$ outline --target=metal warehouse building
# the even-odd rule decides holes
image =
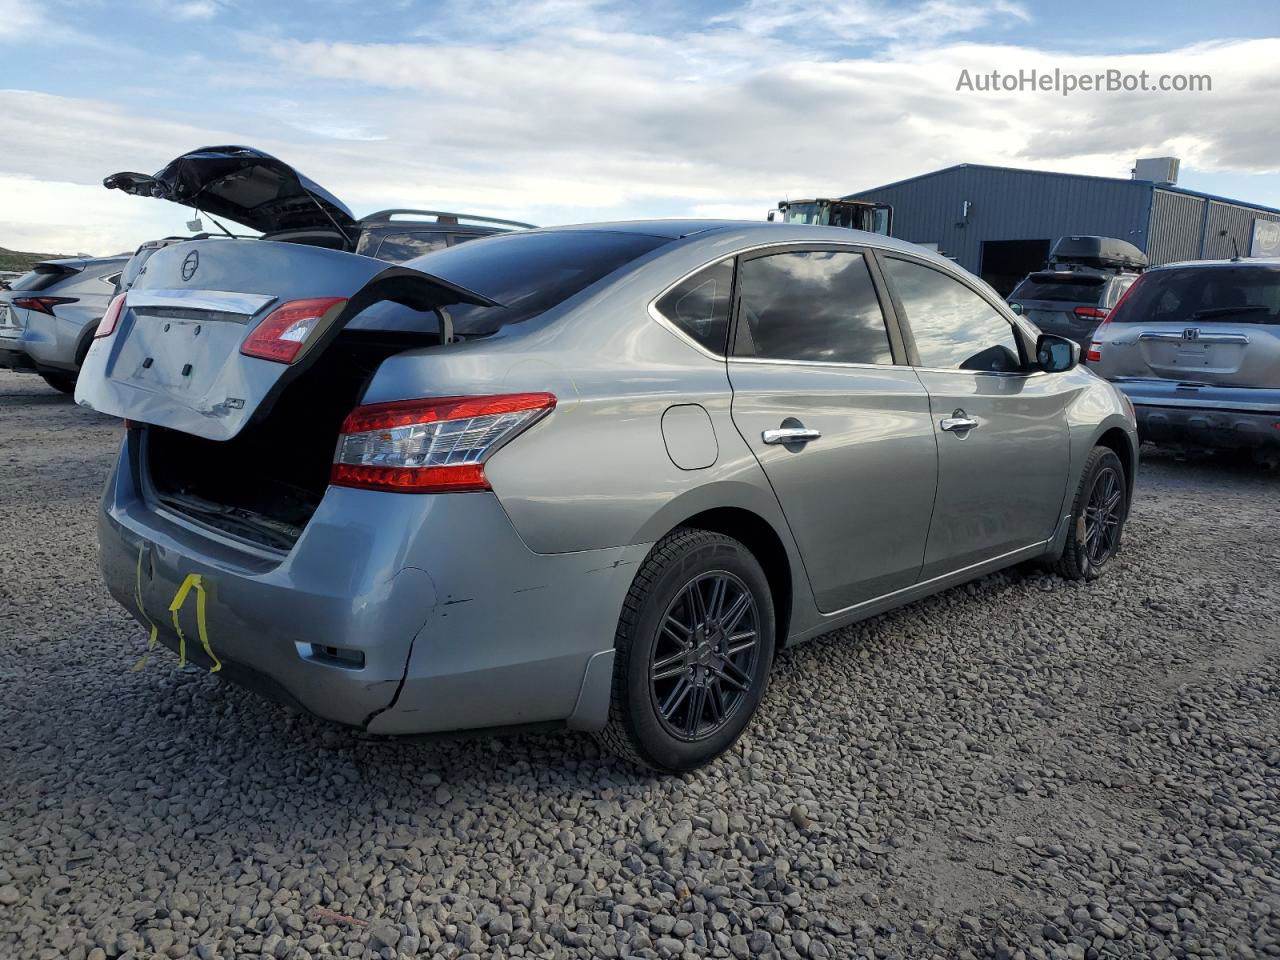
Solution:
[[[893,205],[893,236],[935,247],[1006,295],[1024,275],[1043,266],[1052,243],[1062,235],[1101,235],[1125,239],[1146,252],[1152,264],[1192,259],[1230,258],[1237,247],[1241,255],[1280,255],[1280,211],[1180,188],[1171,183],[1047,172],[973,164],[962,164],[849,195],[847,199],[882,201]],[[1149,161],[1139,161],[1138,172],[1149,170]],[[1170,179],[1176,178],[1177,160],[1171,162]]]

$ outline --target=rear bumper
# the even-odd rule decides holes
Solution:
[[[36,366],[34,362],[22,347],[21,338],[0,335],[0,369],[6,369],[35,372]]]
[[[187,575],[199,573],[206,591],[208,636],[225,678],[329,720],[379,733],[411,734],[561,721],[589,729],[603,724],[608,708],[608,683],[600,683],[602,668],[610,677],[613,636],[623,600],[645,545],[558,555],[535,555],[524,546],[493,494],[409,495],[331,488],[304,533],[287,556],[243,545],[155,505],[144,495],[138,452],[141,430],[130,430],[105,494],[99,524],[102,574],[112,595],[146,627],[154,623],[165,646],[178,647],[170,604]],[[190,661],[210,666],[198,639],[193,595],[178,613]]]
[[[1141,440],[1162,444],[1230,449],[1269,447],[1280,443],[1280,390],[1178,385],[1172,381],[1135,381],[1114,382],[1134,403]]]

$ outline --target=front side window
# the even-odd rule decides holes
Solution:
[[[893,359],[885,322],[865,258],[861,253],[829,251],[793,251],[743,260],[739,272],[741,323],[735,351],[738,356],[831,363],[892,364]]]
[[[655,308],[673,324],[709,351],[722,356],[726,351],[733,278],[733,260],[729,259],[707,267],[683,281],[657,301]]]
[[[902,305],[915,340],[921,366],[949,370],[964,370],[976,372],[1017,372],[1023,368],[1014,328],[991,304],[968,287],[939,270],[889,256],[884,261],[886,275]]]

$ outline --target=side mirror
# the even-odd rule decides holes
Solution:
[[[1041,334],[1037,341],[1036,355],[1038,365],[1044,372],[1055,373],[1068,371],[1080,364],[1081,350],[1079,344],[1069,339],[1049,334]]]
[[[1016,315],[1022,316],[1024,312],[1023,304],[1017,302],[1009,302],[1008,305],[1011,311]]]

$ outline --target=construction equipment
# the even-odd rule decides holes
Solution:
[[[892,218],[892,208],[889,204],[843,199],[819,198],[793,201],[785,200],[779,202],[776,209],[769,211],[767,220],[793,224],[810,224],[842,227],[891,236]]]

